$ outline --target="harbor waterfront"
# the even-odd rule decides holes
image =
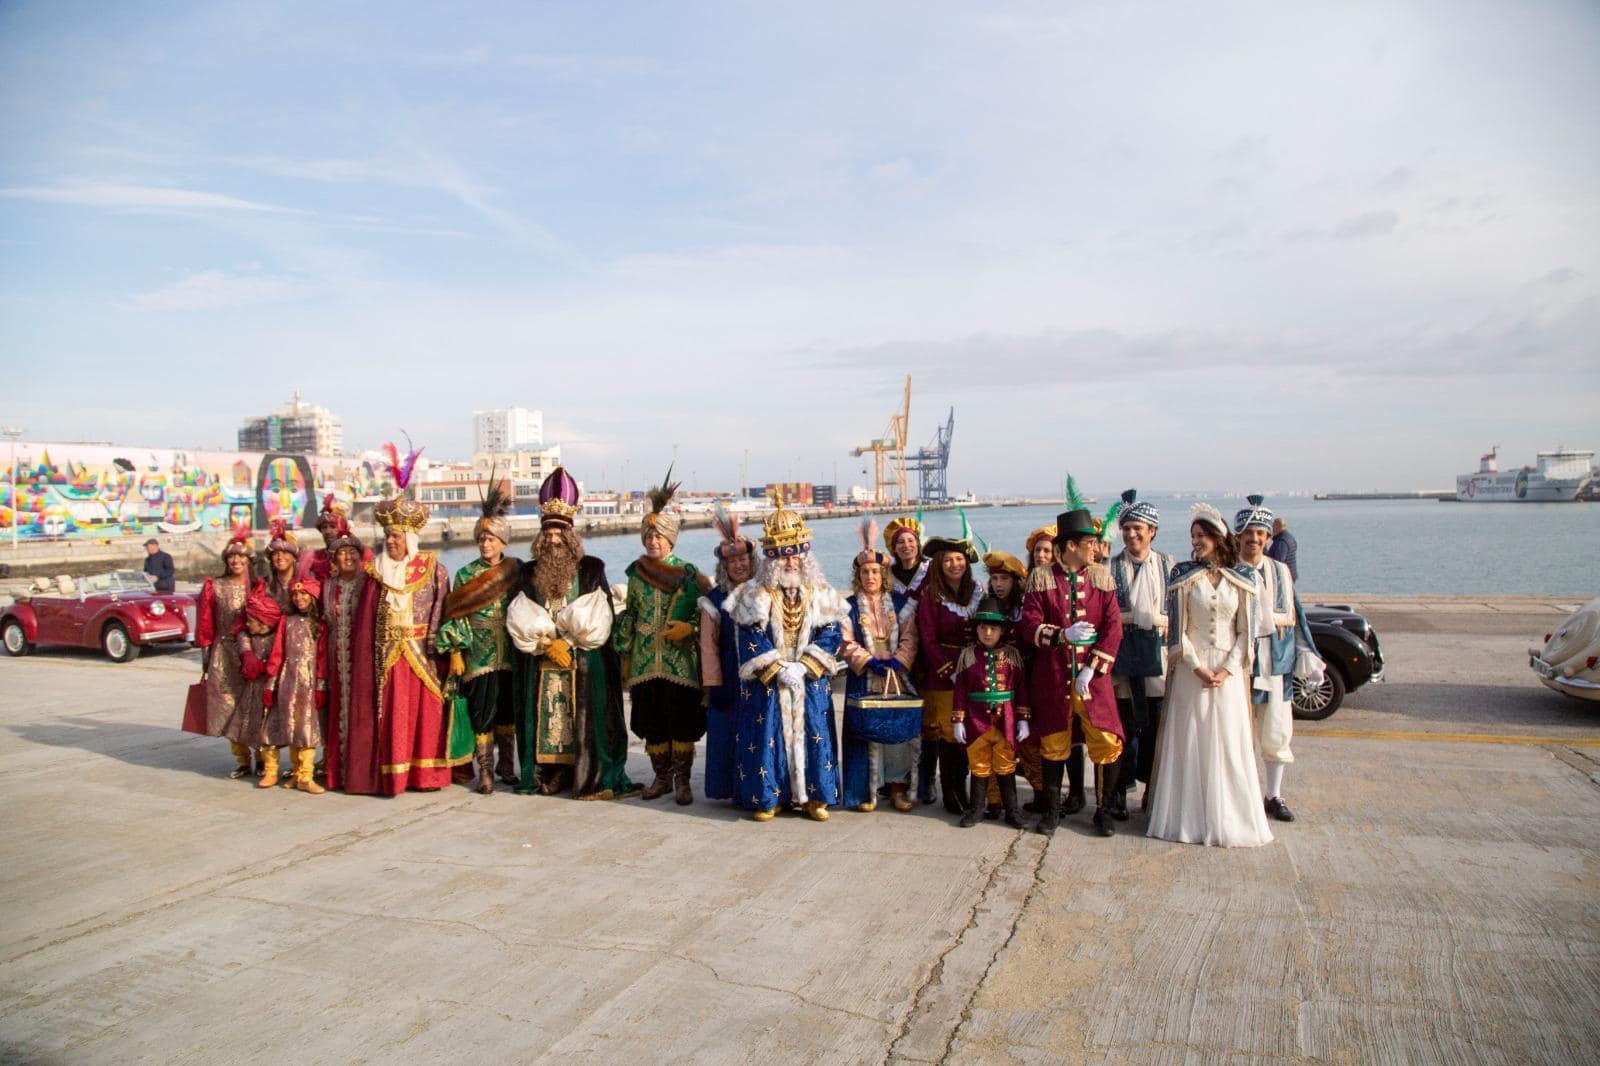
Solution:
[[[1524,504],[1513,507],[1468,506],[1425,499],[1326,501],[1301,496],[1270,499],[1299,542],[1300,588],[1318,596],[1333,588],[1346,593],[1424,595],[1552,595],[1588,598],[1600,592],[1600,567],[1596,567],[1594,545],[1600,544],[1600,506],[1588,503]],[[15,552],[0,541],[0,563],[13,565],[13,577],[67,573],[76,576],[141,565],[144,553],[142,537],[107,543],[28,544]],[[995,547],[1019,555],[1028,532],[1055,519],[1060,503],[1026,506],[969,505],[963,508],[974,531]],[[805,509],[815,532],[814,551],[832,583],[846,586],[862,510]],[[596,520],[583,535],[590,552],[604,560],[613,582],[638,553],[636,514]],[[215,574],[222,537],[161,536],[187,580]],[[426,540],[453,570],[474,556],[469,517],[435,522]],[[1153,498],[1165,520],[1155,547],[1183,558],[1188,555],[1187,518],[1192,498]],[[697,564],[708,563],[716,537],[703,515],[689,515],[678,552]],[[925,521],[930,533],[951,534],[961,529],[956,507],[928,508]],[[511,553],[525,557],[537,527],[536,515],[514,516]],[[1230,513],[1243,502],[1218,495],[1204,497]],[[356,530],[367,542],[377,543],[378,532],[373,527]],[[300,535],[316,547],[319,536],[309,529]],[[875,511],[881,523],[900,511]],[[439,538],[445,528],[453,535],[448,543]]]
[[[1600,1033],[1600,731],[1594,706],[1548,693],[1527,673],[1525,648],[1574,605],[1562,599],[1366,597],[1342,592],[1383,634],[1389,678],[1355,692],[1331,720],[1296,724],[1296,824],[1275,826],[1276,842],[1258,849],[1201,848],[1145,839],[1140,815],[1112,840],[1094,838],[1084,815],[1050,839],[988,823],[966,832],[935,807],[754,824],[723,804],[590,803],[453,789],[388,799],[304,794],[229,780],[226,743],[179,732],[184,690],[200,671],[197,651],[154,651],[122,667],[91,653],[52,650],[0,661],[0,862],[6,921],[0,935],[0,1059],[37,1062],[422,1061],[435,1057],[507,1060],[889,1062],[1578,1062],[1588,1057]],[[648,762],[635,742],[628,769],[642,777]]]
[[[1600,575],[1595,546],[1600,544],[1600,506],[1585,504],[1526,504],[1515,507],[1472,507],[1425,500],[1327,502],[1287,497],[1270,500],[1299,542],[1299,589],[1323,597],[1327,592],[1420,595],[1550,595],[1589,598],[1600,592]],[[972,530],[993,547],[1022,556],[1025,537],[1035,528],[1055,521],[1060,504],[1038,506],[966,508]],[[855,551],[859,518],[813,519],[813,552],[836,587],[848,587],[850,561]],[[1164,519],[1154,547],[1184,559],[1189,555],[1188,516],[1192,498],[1153,498]],[[587,549],[604,560],[613,582],[639,553],[637,536],[631,531],[620,537],[585,536]],[[685,530],[676,549],[680,556],[700,564],[710,562],[714,531]],[[955,509],[926,512],[927,534],[959,534],[961,518]],[[455,568],[476,554],[465,545],[445,551],[446,561]],[[1205,497],[1230,516],[1243,499]],[[1096,513],[1104,513],[1115,494],[1103,494]],[[513,553],[526,554],[526,542],[512,544]],[[896,511],[881,514],[880,524]]]

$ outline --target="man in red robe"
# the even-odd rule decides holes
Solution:
[[[403,494],[378,505],[374,515],[385,532],[384,553],[365,565],[367,579],[357,610],[352,640],[353,658],[357,666],[351,679],[348,735],[344,736],[343,786],[346,792],[397,795],[409,789],[432,790],[448,786],[451,778],[443,687],[446,671],[433,649],[449,589],[449,578],[435,553],[418,551],[418,534],[428,521],[428,507],[404,494],[406,479],[396,476]]]
[[[1111,812],[1118,760],[1124,739],[1110,674],[1123,636],[1112,573],[1093,561],[1099,549],[1099,536],[1087,509],[1075,509],[1057,518],[1056,562],[1035,568],[1028,579],[1017,629],[1018,638],[1037,649],[1029,675],[1033,734],[1039,738],[1046,809],[1037,828],[1046,835],[1053,834],[1063,814],[1060,791],[1066,761],[1073,745],[1084,744],[1095,767],[1097,806],[1093,825],[1102,836],[1114,835]]]

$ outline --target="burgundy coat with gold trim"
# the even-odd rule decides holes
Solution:
[[[1114,581],[1107,567],[1095,565],[1070,573],[1058,561],[1047,568],[1037,566],[1028,579],[1016,633],[1018,641],[1038,649],[1028,670],[1033,735],[1041,737],[1071,728],[1070,694],[1073,681],[1082,666],[1094,665],[1095,671],[1085,709],[1091,725],[1124,739],[1110,674],[1123,634]],[[1096,627],[1098,640],[1092,647],[1056,646],[1050,642],[1055,632],[1079,621],[1088,621]]]

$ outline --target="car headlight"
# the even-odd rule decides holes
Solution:
[[[149,605],[148,610],[149,614],[156,617],[164,616],[167,610],[166,605],[161,601],[154,601]]]

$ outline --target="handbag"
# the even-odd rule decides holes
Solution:
[[[891,670],[885,677],[885,692],[849,696],[846,700],[844,726],[846,734],[859,739],[889,744],[905,743],[921,735],[923,698],[907,683],[902,683],[898,670]]]
[[[182,724],[183,731],[200,735],[213,735],[208,728],[208,703],[206,684],[203,680],[190,685],[187,693]]]

